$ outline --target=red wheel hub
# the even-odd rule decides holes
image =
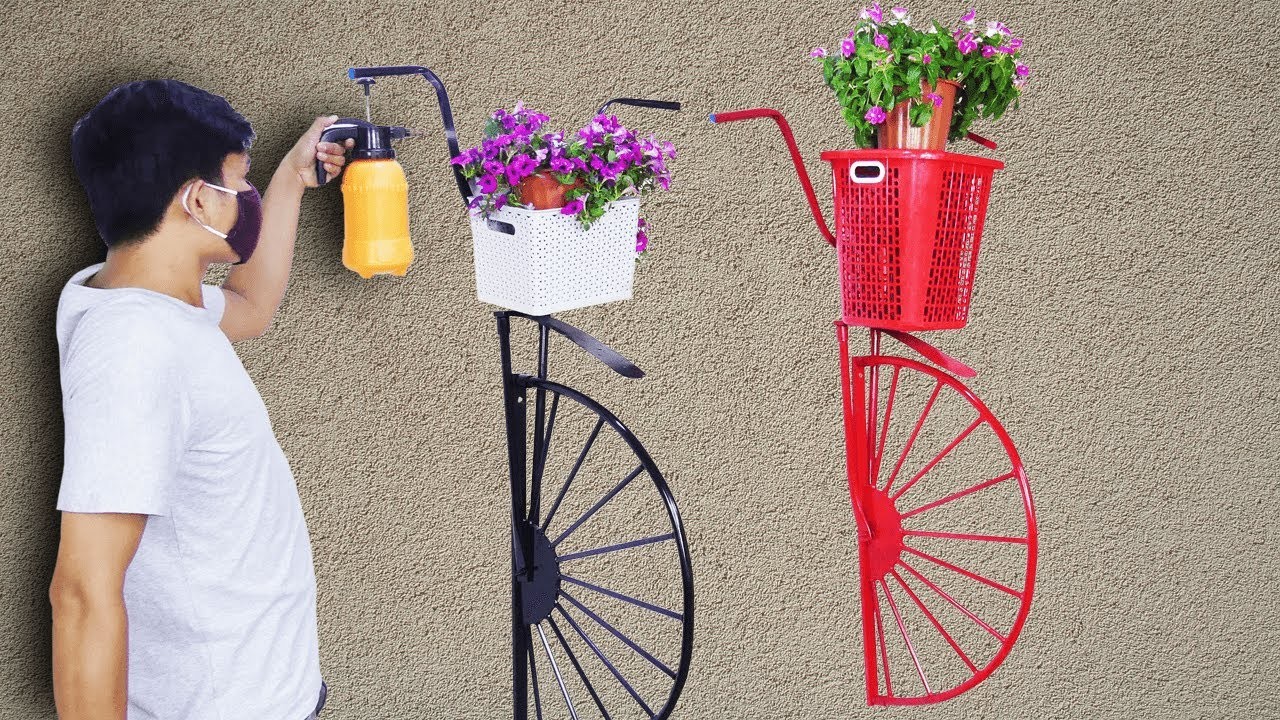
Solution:
[[[898,562],[904,545],[901,516],[894,503],[885,492],[879,489],[867,489],[864,508],[868,525],[868,536],[864,546],[869,558],[868,569],[873,579],[878,580],[883,579]]]

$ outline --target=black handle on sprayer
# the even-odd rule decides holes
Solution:
[[[400,126],[383,126],[356,118],[340,118],[322,132],[320,142],[337,142],[341,145],[347,139],[355,139],[351,154],[352,159],[391,159],[396,157],[391,141],[401,139],[409,135],[408,129]],[[316,159],[316,173],[319,184],[323,185],[327,180],[322,160]]]
[[[346,139],[355,139],[360,129],[360,124],[366,122],[353,118],[340,118],[321,133],[319,142],[335,142],[339,144],[344,144]],[[318,184],[323,186],[328,180],[323,161],[317,158],[315,167]]]
[[[616,104],[673,111],[680,111],[682,106],[680,102],[674,101],[666,101],[636,98],[615,98],[607,101],[598,109],[597,114],[603,114],[611,104]]]
[[[441,112],[450,159],[456,158],[461,152],[456,133],[452,111],[446,89],[438,76],[428,68],[421,66],[376,66],[372,67],[352,67],[348,69],[348,77],[353,80],[398,75],[421,75],[435,88]],[[458,166],[451,163],[451,167],[464,204],[468,203],[474,192]]]

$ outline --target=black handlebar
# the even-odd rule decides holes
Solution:
[[[377,66],[373,67],[353,67],[348,69],[348,77],[353,80],[388,76],[407,75],[421,75],[433,86],[436,92],[441,112],[450,159],[456,158],[461,152],[458,140],[452,111],[447,92],[443,83],[430,69],[422,66]],[[474,193],[469,182],[463,175],[459,166],[451,164],[456,183],[465,205]]]
[[[615,98],[607,101],[598,109],[597,114],[603,114],[611,104],[616,104],[672,111],[680,111],[682,106],[680,102],[674,101],[665,101],[648,99],[632,98]]]
[[[409,75],[421,75],[435,88],[441,112],[450,159],[457,158],[461,153],[450,102],[444,84],[434,72],[423,66],[374,66],[370,67],[352,67],[348,69],[348,77],[356,81],[388,76]],[[680,102],[635,98],[616,98],[607,101],[600,107],[597,114],[605,112],[608,107],[614,104],[673,111],[679,111],[682,107]],[[464,204],[468,204],[475,192],[470,183],[464,176],[459,166],[451,163],[452,172]],[[319,177],[322,165],[317,163]],[[562,334],[566,334],[562,329],[556,328]]]

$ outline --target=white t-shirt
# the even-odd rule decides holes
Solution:
[[[128,617],[128,720],[303,720],[314,710],[321,686],[311,548],[293,474],[275,436],[264,403],[219,324],[226,300],[221,287],[203,285],[204,308],[143,288],[96,289],[82,284],[102,266],[101,262],[75,273],[63,289],[57,309],[57,328],[65,425],[65,461],[57,508],[64,511],[148,514],[141,542],[125,576],[124,595]]]

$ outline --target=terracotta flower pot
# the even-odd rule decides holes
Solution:
[[[560,183],[551,172],[538,172],[520,181],[516,188],[521,203],[532,205],[534,209],[541,210],[563,208],[566,204],[565,196],[569,190],[583,186],[580,180],[570,184]]]
[[[877,148],[882,149],[911,149],[944,151],[948,137],[956,95],[961,84],[950,80],[939,80],[935,91],[926,81],[921,80],[922,95],[933,92],[942,97],[942,104],[935,108],[930,120],[922,126],[917,127],[910,124],[909,109],[918,102],[913,100],[898,104],[887,115],[886,120],[877,127]],[[927,98],[919,102],[931,102]]]

